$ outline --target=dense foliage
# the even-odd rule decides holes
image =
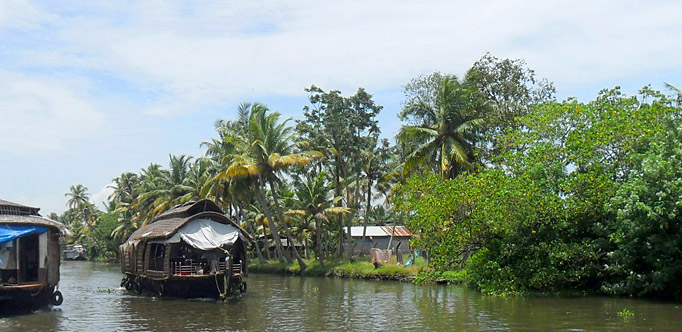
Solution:
[[[679,296],[676,286],[682,273],[678,266],[680,230],[677,226],[680,194],[678,165],[680,113],[672,101],[659,93],[646,88],[636,97],[623,96],[618,89],[602,91],[596,100],[585,104],[573,100],[543,103],[521,119],[522,126],[500,139],[507,151],[495,157],[488,168],[449,180],[429,175],[414,177],[403,187],[396,207],[409,218],[408,225],[424,234],[414,243],[430,251],[432,264],[439,269],[450,269],[459,264],[466,266],[468,280],[486,292],[547,291],[571,288],[588,289],[614,294]]]
[[[613,294],[682,297],[677,287],[682,278],[682,168],[682,143],[681,94],[671,97],[645,87],[635,96],[624,96],[618,88],[601,91],[594,101],[555,100],[553,84],[537,77],[522,60],[498,59],[486,53],[462,78],[438,72],[416,78],[404,85],[405,99],[398,117],[403,123],[393,145],[381,136],[377,115],[383,110],[362,87],[349,97],[336,90],[326,91],[314,86],[307,88],[310,104],[303,107],[303,117],[293,122],[259,103],[239,105],[235,119],[216,121],[216,137],[200,144],[206,151],[203,157],[170,156],[168,169],[153,163],[138,173],[125,172],[113,179],[106,213],[95,208],[82,184],[73,186],[67,195],[69,210],[58,217],[74,230],[73,241],[82,242],[94,259],[115,259],[118,245],[136,230],[173,205],[205,197],[214,200],[236,221],[255,237],[251,254],[265,265],[267,261],[325,270],[325,262],[337,264],[343,255],[354,261],[356,253],[350,244],[349,228],[354,225],[392,225],[406,223],[415,235],[410,245],[426,253],[431,270],[422,272],[421,279],[465,280],[485,292],[497,294],[575,289]]]

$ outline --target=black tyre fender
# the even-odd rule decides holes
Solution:
[[[56,291],[52,294],[51,298],[51,302],[54,306],[58,306],[62,304],[64,299],[62,294],[60,291]]]
[[[121,281],[120,286],[121,287],[125,287],[128,281],[127,278],[124,277]]]
[[[239,287],[240,292],[242,293],[246,293],[247,289],[247,284],[246,282],[242,282]]]
[[[126,290],[131,290],[133,287],[133,282],[129,280],[126,280],[126,281],[124,286]]]
[[[135,293],[140,294],[142,293],[143,289],[142,284],[139,282],[134,282],[134,289]]]

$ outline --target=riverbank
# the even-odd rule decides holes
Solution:
[[[395,262],[384,264],[376,268],[366,259],[351,263],[344,260],[338,260],[326,261],[323,267],[317,260],[305,260],[307,268],[302,272],[298,262],[282,263],[275,261],[270,261],[264,264],[254,263],[250,264],[249,269],[252,273],[281,274],[303,276],[328,276],[346,278],[373,280],[391,280],[421,284],[431,283],[446,284],[463,284],[466,276],[465,271],[451,271],[439,272],[428,268],[423,258],[418,258],[413,265],[406,267]]]

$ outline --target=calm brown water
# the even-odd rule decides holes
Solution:
[[[62,281],[60,288],[66,298],[62,306],[22,315],[0,316],[0,331],[248,331],[396,331],[400,330],[421,331],[682,331],[682,304],[600,297],[566,298],[502,298],[483,296],[474,291],[459,286],[416,286],[404,283],[367,281],[327,278],[308,278],[251,274],[248,278],[249,291],[244,298],[222,302],[158,298],[151,296],[137,296],[118,287],[121,276],[117,265],[83,262],[65,262],[62,266]],[[624,319],[616,314],[626,307],[635,315]]]

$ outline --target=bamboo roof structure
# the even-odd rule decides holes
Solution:
[[[193,220],[203,218],[226,224],[230,224],[238,228],[247,239],[252,240],[251,236],[239,225],[234,222],[224,214],[222,210],[212,201],[207,199],[203,199],[198,201],[191,201],[174,207],[160,215],[149,224],[137,230],[131,235],[127,241],[128,243],[152,239],[167,239],[177,232],[184,225]]]

